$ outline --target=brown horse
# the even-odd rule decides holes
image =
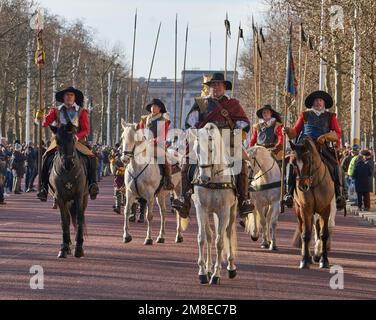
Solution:
[[[329,221],[335,198],[334,183],[332,179],[328,168],[322,160],[315,144],[310,138],[305,138],[301,144],[295,145],[291,143],[292,150],[295,151],[295,169],[297,173],[296,186],[294,198],[295,198],[295,210],[298,220],[302,243],[301,248],[302,256],[302,260],[300,264],[301,269],[308,268],[312,263],[312,259],[310,255],[309,248],[314,222],[314,213],[318,215],[317,223],[315,223],[317,242],[314,259],[316,262],[320,262],[320,268],[329,268],[328,254],[329,226]]]

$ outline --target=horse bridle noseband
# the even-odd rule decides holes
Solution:
[[[313,189],[323,181],[326,175],[327,170],[328,170],[326,166],[325,167],[325,172],[323,178],[319,180],[319,181],[316,186],[312,186],[314,176],[314,172],[317,172],[322,167],[323,163],[322,160],[318,168],[312,170],[313,166],[313,158],[312,153],[308,150],[302,154],[302,156],[308,154],[309,156],[309,175],[301,176],[300,175],[300,171],[296,164],[295,167],[297,170],[298,174],[296,177],[296,181],[309,180],[309,187],[307,191],[311,189]]]
[[[261,178],[271,171],[274,167],[276,163],[276,161],[274,157],[272,157],[273,159],[273,163],[271,167],[271,168],[264,172],[259,176],[257,178],[253,177],[253,170],[257,164],[261,171],[262,169],[262,168],[258,161],[257,161],[256,157],[252,157],[253,163],[253,169],[251,171],[249,176],[250,176],[252,182],[259,180]]]

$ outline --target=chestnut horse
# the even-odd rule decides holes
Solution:
[[[314,217],[315,213],[319,216],[315,224],[316,232],[318,239],[315,252],[314,260],[320,263],[320,268],[329,268],[329,263],[328,256],[329,224],[331,217],[332,205],[335,200],[335,194],[334,183],[332,179],[328,168],[322,160],[314,142],[309,138],[305,138],[301,144],[294,145],[290,142],[292,150],[295,151],[295,168],[297,172],[296,187],[294,196],[295,202],[295,210],[298,220],[302,243],[301,249],[302,255],[302,260],[300,264],[301,269],[308,268],[312,263],[312,259],[310,255],[309,248],[314,222]]]

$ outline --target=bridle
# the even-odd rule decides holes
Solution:
[[[273,170],[274,167],[277,162],[276,161],[274,157],[272,157],[273,159],[273,163],[270,169],[267,170],[257,177],[253,177],[253,173],[256,166],[256,165],[261,169],[259,170],[263,170],[263,169],[258,161],[256,157],[252,157],[251,159],[253,160],[253,169],[250,170],[250,172],[249,176],[251,181],[253,182],[258,180],[263,177],[268,173]]]
[[[328,168],[324,165],[325,169],[324,175],[322,179],[319,179],[318,183],[317,184],[313,186],[312,183],[313,185],[314,174],[320,170],[324,162],[320,161],[320,165],[317,168],[313,169],[313,157],[312,153],[308,150],[301,154],[302,157],[306,155],[308,155],[308,161],[309,171],[308,169],[309,174],[307,175],[302,176],[300,171],[297,165],[293,165],[297,171],[296,181],[298,182],[299,181],[308,180],[309,182],[307,190],[301,190],[301,188],[299,188],[303,193],[307,192],[312,189],[316,188],[323,181],[326,176]]]

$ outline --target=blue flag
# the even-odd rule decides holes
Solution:
[[[295,66],[293,58],[292,49],[292,27],[291,25],[290,32],[290,38],[287,55],[287,68],[285,84],[285,91],[291,96],[296,96],[298,92],[297,87],[298,87],[298,83],[295,76]]]

